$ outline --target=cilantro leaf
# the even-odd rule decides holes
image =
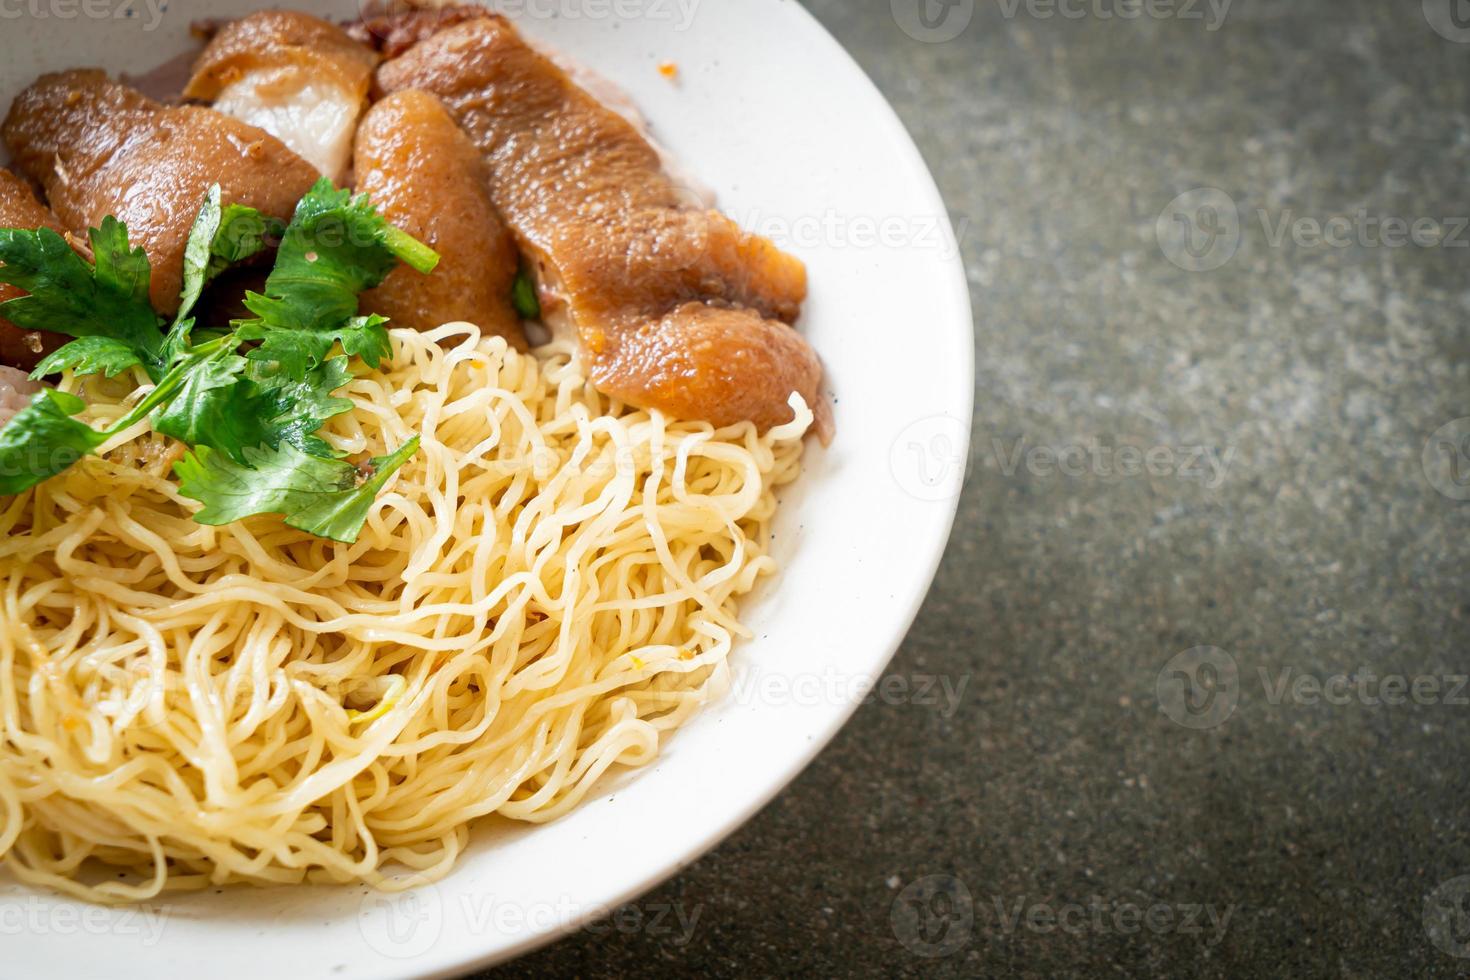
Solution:
[[[364,195],[355,197],[322,178],[300,202],[283,238],[263,294],[248,292],[244,304],[258,319],[235,324],[242,339],[261,341],[251,358],[277,361],[297,378],[319,365],[336,342],[351,356],[360,356],[373,367],[392,351],[381,317],[357,317],[359,293],[378,285],[401,260],[426,273],[439,262],[436,253],[386,222]]]
[[[524,270],[518,273],[513,283],[511,299],[513,308],[522,319],[529,320],[538,320],[541,315],[539,300],[534,282]]]
[[[230,351],[224,351],[201,363],[184,379],[176,397],[152,417],[152,425],[156,431],[192,446],[207,446],[220,450],[243,463],[242,447],[259,444],[255,437],[255,420],[249,412],[240,410],[235,389],[243,374],[246,360]]]
[[[18,494],[62,472],[106,441],[109,433],[97,431],[73,417],[86,407],[82,400],[68,393],[48,389],[39,393],[0,430],[0,494]]]
[[[195,325],[194,317],[180,318],[170,330],[166,336],[160,354],[160,358],[164,364],[174,364],[191,348],[195,340],[192,332]]]
[[[175,321],[176,328],[187,318],[197,303],[206,285],[232,265],[247,260],[266,248],[269,240],[280,238],[284,225],[253,208],[237,204],[221,207],[221,187],[217,183],[209,189],[191,230],[185,250],[183,284],[180,309]]]
[[[253,449],[245,451],[251,466],[243,466],[202,446],[175,463],[174,470],[180,481],[180,493],[205,505],[194,517],[198,523],[215,526],[226,524],[257,514],[280,514],[289,526],[339,542],[352,543],[360,533],[372,503],[394,473],[416,453],[419,441],[416,436],[391,455],[370,460],[371,475],[364,481],[358,468],[347,462],[308,455],[287,444],[276,451]]]
[[[158,320],[151,307],[149,297],[151,267],[146,252],[140,247],[131,247],[126,226],[112,216],[103,219],[100,227],[89,230],[89,240],[94,256],[95,281],[100,288],[127,300],[128,308],[138,314],[139,334],[151,340],[152,334],[146,327],[157,328]]]
[[[225,207],[213,244],[214,264],[211,279],[230,265],[246,261],[279,240],[284,232],[285,224],[250,207],[233,203]]]
[[[418,438],[361,469],[346,461],[317,433],[328,420],[352,409],[352,402],[333,394],[351,380],[350,361],[357,356],[374,368],[393,352],[383,316],[357,316],[358,293],[379,283],[401,261],[426,274],[439,260],[434,252],[382,219],[364,196],[354,197],[323,179],[299,203],[293,221],[285,229],[253,209],[223,204],[217,185],[206,194],[186,245],[181,308],[166,336],[148,300],[150,270],[145,252],[130,247],[125,226],[109,217],[91,235],[95,263],[84,261],[54,231],[0,231],[0,278],[31,293],[1,306],[0,312],[24,328],[55,330],[79,338],[44,360],[38,373],[116,374],[141,364],[156,384],[107,431],[96,431],[73,417],[86,406],[75,395],[43,391],[0,432],[0,493],[17,493],[49,478],[147,417],[156,431],[186,443],[193,451],[175,466],[181,493],[204,504],[195,520],[219,525],[257,513],[280,513],[292,527],[339,541],[355,541],[377,494],[418,448]],[[277,236],[281,243],[264,294],[247,293],[246,306],[257,318],[233,323],[229,332],[206,328],[194,339],[194,310],[207,284],[232,264],[258,254]],[[328,358],[338,344],[343,354]]]
[[[259,417],[267,422],[261,441],[273,449],[285,442],[311,455],[332,458],[338,455],[325,441],[314,435],[327,420],[351,410],[352,401],[331,394],[352,380],[348,356],[331,358],[298,380],[275,364],[252,362],[247,369],[248,383],[252,387]]]
[[[301,200],[283,238],[264,296],[249,293],[246,306],[271,327],[319,330],[328,329],[357,314],[357,294],[379,285],[401,259],[430,272],[439,259],[431,250],[389,225],[364,195],[353,197],[350,191],[337,189],[324,177]]]
[[[115,435],[126,430],[175,397],[199,364],[214,354],[223,342],[215,342],[213,346],[192,351],[160,380],[144,398],[106,430],[95,430],[73,417],[85,408],[85,403],[74,394],[48,388],[39,393],[0,430],[0,495],[17,494],[62,472]]]
[[[353,403],[330,394],[351,380],[346,357],[333,358],[297,380],[281,370],[279,365],[248,361],[231,352],[215,356],[190,375],[175,399],[152,419],[155,430],[193,446],[203,446],[223,453],[233,462],[244,467],[253,465],[245,450],[265,446],[274,451],[284,442],[312,455],[334,459],[336,455],[328,443],[313,435],[329,419],[350,410]]]
[[[277,362],[294,377],[301,378],[320,365],[336,343],[341,343],[344,353],[350,356],[359,356],[371,367],[375,368],[392,353],[391,341],[385,327],[387,320],[380,316],[373,315],[364,317],[353,317],[329,328],[274,327],[261,320],[247,321],[237,324],[236,334],[244,341],[258,340],[261,344],[246,355],[253,360]]]
[[[0,228],[0,281],[23,289],[28,294],[0,304],[0,315],[26,330],[44,330],[75,337],[107,337],[130,347],[157,376],[163,339],[159,318],[148,303],[149,262],[142,248],[130,248],[125,226],[110,216],[89,233],[95,261],[89,264],[59,235],[48,228],[33,230]]]
[[[122,341],[109,337],[92,336],[78,339],[67,344],[42,360],[29,377],[38,380],[49,375],[58,374],[69,369],[79,376],[102,373],[111,378],[132,367],[142,363],[140,352]]]

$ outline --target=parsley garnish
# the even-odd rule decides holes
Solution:
[[[148,303],[150,267],[144,250],[130,247],[125,226],[110,216],[88,234],[95,262],[84,261],[63,237],[47,227],[35,230],[0,229],[0,281],[23,289],[29,294],[0,304],[0,315],[23,329],[48,331],[86,340],[86,344],[69,344],[43,361],[37,370],[48,374],[68,368],[83,373],[108,372],[110,376],[141,364],[155,381],[162,375],[164,338],[159,317]]]
[[[527,320],[538,320],[542,314],[534,282],[523,269],[517,275],[513,283],[511,300],[514,309],[521,318]]]
[[[257,513],[283,514],[286,524],[318,536],[349,543],[355,541],[366,519],[369,507],[391,475],[418,451],[417,436],[393,454],[371,460],[367,479],[352,463],[310,455],[288,445],[275,452],[256,449],[246,450],[247,464],[239,464],[201,446],[174,468],[180,479],[180,493],[206,503],[194,520],[207,525],[223,525]]]
[[[77,338],[41,362],[35,377],[67,370],[110,377],[139,366],[155,385],[131,412],[104,431],[76,419],[86,406],[77,396],[49,389],[35,396],[0,432],[0,494],[16,494],[56,475],[146,417],[155,430],[191,447],[174,469],[181,494],[202,504],[195,521],[216,526],[257,514],[280,514],[288,525],[337,541],[355,542],[377,493],[418,448],[418,438],[359,467],[346,460],[316,433],[328,419],[350,410],[352,403],[333,394],[351,380],[352,357],[376,367],[393,353],[384,317],[358,315],[358,294],[379,284],[400,261],[425,274],[439,261],[435,252],[383,220],[364,195],[355,197],[323,178],[302,200],[285,228],[251,208],[221,204],[218,186],[208,192],[187,243],[180,311],[168,331],[148,302],[150,266],[144,250],[129,246],[126,227],[109,216],[89,235],[94,261],[89,264],[52,230],[0,230],[0,279],[29,293],[0,305],[0,315],[26,329],[48,330]],[[252,258],[279,240],[279,248],[263,294],[247,293],[245,305],[256,318],[202,331],[205,341],[195,345],[193,310],[207,284],[232,265]]]

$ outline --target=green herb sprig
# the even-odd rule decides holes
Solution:
[[[358,297],[403,263],[426,275],[439,263],[434,251],[383,220],[365,196],[354,196],[323,178],[306,194],[286,227],[246,206],[222,206],[218,185],[207,193],[186,246],[180,310],[168,328],[149,304],[150,265],[144,250],[130,246],[125,225],[108,216],[89,236],[94,261],[89,263],[53,230],[0,229],[0,280],[28,293],[0,305],[0,316],[25,329],[50,331],[77,338],[43,360],[32,376],[38,378],[63,371],[111,376],[140,367],[155,386],[136,406],[107,429],[95,429],[78,419],[86,404],[73,394],[44,389],[0,431],[0,494],[17,494],[56,475],[146,418],[155,431],[183,442],[190,450],[173,468],[182,495],[203,505],[193,518],[201,524],[222,525],[258,514],[278,514],[290,526],[346,544],[357,540],[374,499],[419,447],[416,436],[388,455],[354,466],[317,434],[328,420],[351,409],[351,402],[333,394],[351,380],[352,358],[376,367],[393,352],[384,317],[358,315]],[[280,242],[263,294],[247,292],[244,305],[254,317],[201,331],[196,344],[194,310],[207,284],[227,269],[264,251]]]

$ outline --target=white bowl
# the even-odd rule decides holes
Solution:
[[[900,122],[859,68],[800,6],[784,0],[505,0],[499,4],[530,34],[558,46],[628,89],[663,142],[738,220],[775,238],[809,263],[813,294],[801,326],[824,357],[836,402],[837,437],[828,451],[813,451],[804,479],[787,494],[774,548],[784,570],[748,606],[745,617],[758,639],[736,648],[736,689],[670,739],[655,765],[608,781],[602,793],[556,824],[538,827],[486,826],[453,874],[439,883],[392,897],[358,888],[233,889],[157,900],[143,909],[101,909],[19,886],[0,873],[0,971],[6,978],[199,976],[214,979],[441,976],[508,959],[609,911],[678,871],[728,835],[793,779],[839,729],[886,666],[919,608],[948,537],[963,471],[973,386],[971,311],[962,266],[936,185]],[[267,5],[254,0],[29,0],[0,24],[0,108],[41,71],[95,65],[139,74],[186,50],[192,18],[237,16]],[[355,0],[307,1],[301,7],[337,20],[356,16]],[[657,71],[666,60],[681,68],[677,83]]]

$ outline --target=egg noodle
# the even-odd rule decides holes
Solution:
[[[775,567],[765,550],[779,486],[797,477],[810,411],[794,397],[795,421],[761,435],[748,423],[719,430],[621,406],[594,392],[567,351],[524,355],[460,322],[426,333],[394,330],[395,360],[338,392],[354,404],[320,434],[350,456],[384,454],[420,434],[422,448],[381,494],[356,545],[334,544],[264,516],[218,528],[198,525],[168,472],[182,448],[141,425],[62,475],[0,505],[0,860],[14,877],[96,901],[140,901],[165,891],[233,883],[362,882],[392,888],[404,868],[416,882],[445,874],[467,843],[469,824],[490,814],[538,823],[573,809],[609,767],[648,764],[668,734],[728,683],[727,657],[742,634],[736,601]],[[134,381],[66,378],[65,389],[86,389],[93,422],[116,420],[141,396]]]

